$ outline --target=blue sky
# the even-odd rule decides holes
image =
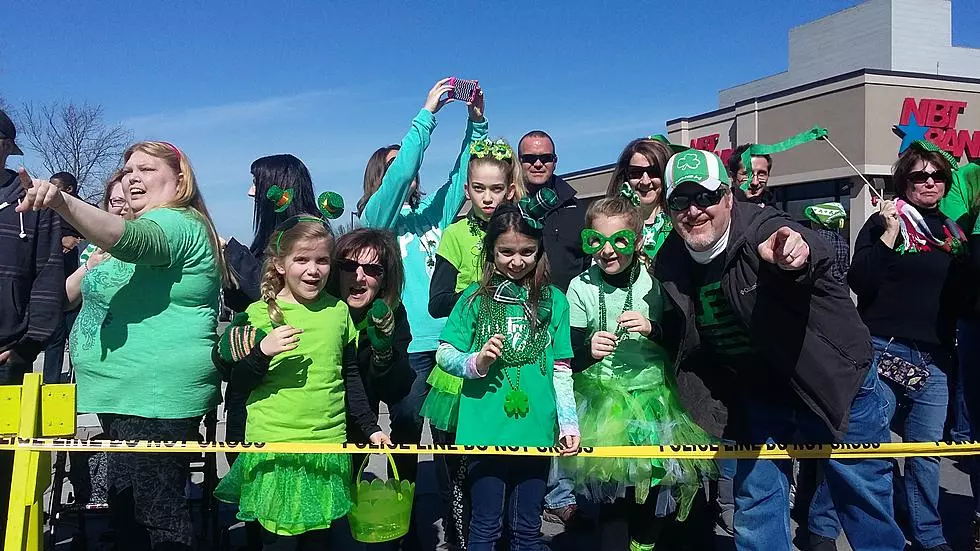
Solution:
[[[245,193],[250,184],[249,165],[258,156],[288,152],[299,156],[310,169],[318,191],[339,190],[351,207],[359,199],[364,165],[376,147],[400,141],[434,80],[451,75],[479,79],[485,90],[491,135],[514,140],[531,128],[544,128],[556,136],[560,173],[613,162],[624,143],[638,136],[663,131],[666,120],[716,108],[718,90],[786,69],[788,29],[858,3],[854,0],[794,1],[746,0],[723,10],[710,1],[627,3],[567,2],[291,2],[284,8],[269,2],[197,2],[14,2],[3,7],[4,31],[0,37],[0,93],[8,103],[59,100],[103,104],[108,120],[125,124],[137,139],[167,139],[187,151],[221,234],[250,241],[252,205]],[[465,123],[465,106],[449,104],[442,112],[422,170],[423,189],[441,185],[453,163]],[[980,1],[953,1],[955,44],[980,47]]]

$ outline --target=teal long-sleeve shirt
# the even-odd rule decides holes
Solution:
[[[439,343],[438,338],[446,321],[433,319],[428,312],[429,285],[442,232],[453,220],[463,205],[468,168],[470,143],[486,138],[488,131],[487,120],[480,122],[469,121],[457,161],[446,182],[437,190],[425,196],[416,210],[404,205],[409,195],[411,182],[416,178],[436,124],[435,116],[423,108],[413,120],[411,127],[401,142],[398,154],[386,172],[379,189],[366,203],[360,216],[362,226],[392,230],[396,234],[400,248],[405,272],[403,299],[413,336],[408,353],[435,351]]]

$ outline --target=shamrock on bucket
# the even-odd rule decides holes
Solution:
[[[386,453],[394,475],[386,481],[376,479],[369,482],[361,480],[370,456],[365,457],[360,468],[352,494],[352,507],[348,517],[352,535],[355,540],[364,543],[377,543],[395,540],[405,535],[409,529],[416,484],[412,482],[400,480],[392,455]]]

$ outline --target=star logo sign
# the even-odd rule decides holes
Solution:
[[[677,168],[683,170],[692,170],[697,169],[700,165],[701,161],[699,157],[696,153],[690,152],[685,154],[678,159]]]
[[[895,132],[899,134],[902,138],[902,142],[899,150],[899,154],[903,153],[914,141],[924,139],[930,127],[920,125],[916,119],[915,114],[911,113],[907,125],[895,125]]]

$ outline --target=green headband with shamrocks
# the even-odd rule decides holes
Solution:
[[[626,255],[635,252],[636,234],[633,230],[629,229],[620,230],[609,236],[607,236],[591,228],[586,228],[581,231],[582,248],[585,253],[590,255],[595,254],[605,247],[606,242],[618,253]]]

